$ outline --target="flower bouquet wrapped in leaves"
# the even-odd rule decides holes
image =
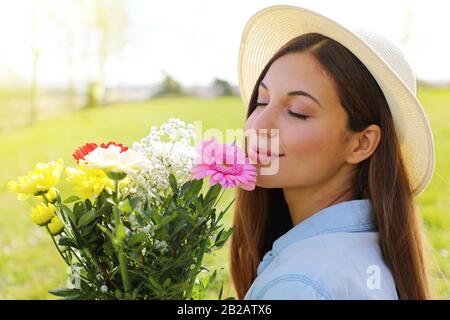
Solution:
[[[172,119],[158,129],[153,126],[149,135],[128,148],[115,142],[100,145],[89,143],[77,149],[73,155],[78,166],[63,168],[63,159],[46,163],[38,163],[32,172],[8,183],[9,191],[17,192],[20,201],[33,196],[39,203],[31,209],[31,217],[34,222],[48,231],[60,255],[68,266],[69,272],[67,287],[49,291],[55,295],[68,299],[200,299],[205,298],[206,289],[215,280],[217,269],[211,275],[202,263],[204,255],[222,247],[232,233],[232,228],[224,228],[220,222],[233,201],[223,210],[219,212],[217,207],[224,188],[240,187],[249,190],[254,189],[257,171],[236,145],[219,145],[214,138],[203,142],[195,149],[190,142],[195,136],[192,124],[187,125],[179,119]],[[62,196],[56,186],[63,172],[74,193],[69,196]],[[202,193],[203,179],[210,177],[210,186]],[[219,300],[222,295],[222,288],[219,293]]]

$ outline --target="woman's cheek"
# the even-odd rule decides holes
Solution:
[[[287,155],[296,156],[303,156],[316,154],[320,151],[325,147],[322,138],[316,130],[305,130],[301,132],[288,133],[289,141],[285,143],[287,147],[285,151]]]

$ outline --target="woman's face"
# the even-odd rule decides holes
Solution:
[[[272,163],[256,164],[258,172],[257,185],[266,188],[283,188],[319,185],[328,180],[339,171],[346,162],[349,146],[345,138],[349,133],[346,128],[347,115],[341,105],[332,80],[327,76],[313,56],[306,53],[290,53],[277,59],[270,67],[260,85],[257,102],[263,104],[256,107],[247,120],[245,126],[245,130],[256,129],[257,142],[251,139],[247,139],[247,150],[251,161],[264,160],[264,150],[272,151],[271,159]],[[273,174],[262,174],[264,167]],[[257,144],[262,157],[251,150],[258,150]],[[270,166],[274,168],[278,164],[278,170],[268,170]],[[272,129],[279,129],[278,133],[270,131]]]

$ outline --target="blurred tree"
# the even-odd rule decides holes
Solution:
[[[74,49],[74,33],[76,28],[80,28],[83,0],[68,0],[64,2],[36,0],[32,2],[31,29],[31,48],[32,52],[30,98],[30,112],[29,123],[32,124],[36,122],[38,116],[40,92],[39,87],[39,66],[46,42],[53,37],[60,37],[61,41],[61,48],[67,48],[67,58],[69,74],[68,89],[68,103],[71,109],[75,108],[76,99],[75,78],[75,59],[76,53]]]
[[[40,20],[39,14],[38,10],[42,8],[42,4],[40,0],[36,0],[33,4],[32,11],[32,18],[31,25],[32,23],[31,38],[32,61],[31,68],[32,68],[31,73],[30,100],[30,111],[29,124],[32,125],[36,122],[38,109],[38,68],[40,60],[41,54],[42,39],[39,38],[38,27]]]
[[[71,2],[65,4],[66,12],[64,16],[65,21],[64,26],[64,31],[66,36],[67,46],[66,50],[67,54],[68,74],[68,104],[70,110],[74,110],[77,104],[76,97],[77,96],[76,89],[75,81],[76,77],[76,68],[75,68],[77,53],[75,50],[76,45],[75,42],[75,34],[76,28],[79,28],[80,22],[82,18],[82,14],[83,0],[71,0]]]
[[[107,60],[110,55],[117,54],[124,47],[126,39],[126,31],[128,24],[128,16],[126,8],[122,0],[80,0],[85,11],[86,22],[88,27],[93,29],[94,33],[89,33],[90,36],[98,38],[99,43],[97,49],[97,58],[98,68],[95,82],[97,82],[96,86],[102,87],[98,89],[102,94],[99,100],[101,104],[105,103],[105,91],[107,75],[106,74],[106,66]]]
[[[86,99],[86,103],[85,107],[88,108],[94,108],[94,107],[99,105],[101,100],[104,96],[104,87],[97,82],[95,81],[90,81],[87,86],[87,90],[86,91],[87,95]]]
[[[74,110],[76,107],[76,86],[75,82],[76,76],[76,70],[75,66],[79,55],[76,50],[78,46],[82,45],[83,40],[77,42],[76,33],[82,27],[81,25],[83,12],[83,0],[67,0],[63,2],[59,1],[53,2],[49,9],[49,13],[47,17],[48,21],[54,25],[52,32],[61,39],[61,47],[65,48],[68,71],[67,96],[67,101],[69,110]]]
[[[159,87],[158,91],[154,94],[153,93],[153,97],[168,96],[181,96],[186,95],[180,83],[177,81],[172,77],[165,72],[164,73],[164,78]]]
[[[220,96],[233,96],[234,94],[233,88],[232,87],[230,83],[225,80],[215,78],[212,85],[214,92],[215,92]]]

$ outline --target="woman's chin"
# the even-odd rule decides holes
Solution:
[[[279,186],[278,180],[276,175],[264,175],[260,174],[259,170],[257,168],[257,173],[258,173],[257,177],[256,186],[264,188],[278,188]]]
[[[273,161],[265,163],[258,163],[254,164],[256,169],[257,177],[256,185],[259,187],[268,188],[279,188],[279,164],[278,159]]]

